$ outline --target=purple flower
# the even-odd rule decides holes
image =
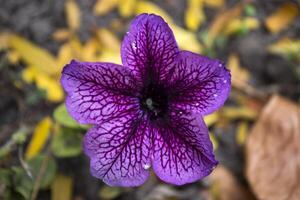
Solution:
[[[142,14],[134,19],[122,43],[121,52],[123,66],[110,63],[73,61],[63,69],[61,82],[67,94],[66,103],[68,111],[74,119],[81,123],[95,125],[88,132],[84,139],[84,151],[90,158],[91,174],[111,186],[137,186],[143,184],[149,176],[149,169],[152,167],[157,176],[163,181],[177,185],[194,182],[210,174],[217,163],[214,156],[212,144],[209,138],[208,130],[203,120],[203,116],[214,111],[223,105],[230,92],[230,74],[222,62],[189,52],[179,50],[172,32],[168,25],[161,17],[151,14]]]

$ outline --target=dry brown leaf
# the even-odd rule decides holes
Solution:
[[[265,19],[265,24],[268,29],[271,33],[277,33],[279,32],[288,26],[296,17],[300,13],[299,9],[296,4],[290,2],[286,2],[278,8],[274,13]]]
[[[300,200],[300,147],[299,143],[300,139],[300,107],[294,103],[282,97],[274,95],[269,101],[263,110],[262,113],[248,137],[246,145],[246,175],[253,190],[259,199],[268,200]]]
[[[217,200],[255,200],[252,193],[251,193],[243,186],[239,183],[231,172],[224,167],[223,167],[219,165],[212,173],[209,177],[212,181],[212,185],[211,189],[212,197],[210,200],[212,199]]]

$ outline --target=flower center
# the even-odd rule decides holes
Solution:
[[[156,120],[165,118],[167,114],[168,110],[168,95],[166,90],[163,86],[151,83],[142,89],[140,99],[140,104],[142,109],[146,112],[148,116],[151,121],[156,121]]]

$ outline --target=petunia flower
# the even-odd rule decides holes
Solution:
[[[231,82],[230,74],[223,63],[217,60],[189,52],[179,50],[173,34],[167,23],[159,16],[152,14],[141,14],[134,19],[122,43],[121,52],[123,66],[111,63],[97,62],[85,62],[73,61],[64,67],[61,80],[63,87],[67,94],[66,103],[69,114],[80,123],[94,125],[87,133],[84,138],[84,151],[90,159],[90,167],[92,175],[103,180],[107,184],[113,186],[139,186],[147,180],[151,168],[160,179],[168,183],[180,185],[197,181],[210,174],[218,162],[215,159],[212,144],[209,138],[208,130],[203,120],[203,116],[215,111],[223,105],[229,94]]]

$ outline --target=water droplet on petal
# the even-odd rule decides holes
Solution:
[[[146,170],[150,169],[151,165],[149,164],[145,164],[144,163],[143,168]]]
[[[137,48],[137,46],[135,42],[132,42],[131,45],[133,50],[136,50]]]
[[[219,65],[219,67],[223,67],[222,63],[219,63],[218,67]]]
[[[199,106],[199,103],[194,104],[197,106]]]
[[[227,82],[226,78],[223,82],[223,83],[227,83]]]
[[[126,33],[127,34],[129,34],[128,30]]]
[[[212,96],[216,97],[219,95],[215,94]]]

